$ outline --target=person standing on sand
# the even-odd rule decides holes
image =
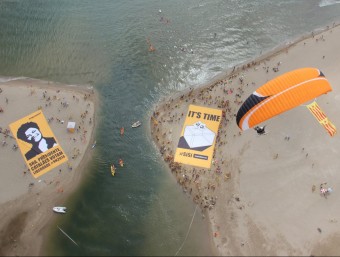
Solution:
[[[327,195],[331,193],[333,190],[331,187],[325,188],[323,187],[327,185],[327,182],[323,182],[325,183],[321,183],[320,186],[320,194],[326,198],[327,198]]]
[[[25,123],[20,126],[17,132],[17,138],[27,143],[28,143],[32,144],[32,148],[25,154],[27,161],[44,152],[53,147],[57,145],[57,144],[56,140],[52,137],[43,137],[42,133],[40,131],[38,124],[34,122],[27,122],[29,123]]]

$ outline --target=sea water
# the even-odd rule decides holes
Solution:
[[[49,255],[181,255],[212,255],[209,245],[211,236],[201,212],[196,210],[192,200],[184,194],[166,167],[149,134],[148,125],[153,106],[164,96],[205,83],[228,68],[251,59],[298,36],[340,20],[340,1],[298,0],[185,0],[138,0],[130,1],[50,0],[6,0],[0,2],[0,74],[5,81],[8,77],[29,77],[79,85],[91,84],[99,91],[101,103],[97,114],[99,122],[93,158],[84,171],[86,179],[66,203],[69,209],[68,214],[59,218],[56,224],[51,224],[51,232],[45,247]],[[110,163],[116,163],[120,157],[125,160],[125,167],[117,169],[116,177],[111,176]],[[76,241],[79,247],[75,245],[56,228],[57,224]],[[130,124],[139,119],[143,126],[132,130]],[[148,52],[148,41],[156,48],[154,52]],[[120,137],[119,128],[125,126],[125,135]]]

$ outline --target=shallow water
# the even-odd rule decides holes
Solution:
[[[329,25],[340,17],[340,1],[292,0],[273,1],[265,0],[213,0],[162,1],[158,0],[120,1],[90,1],[86,0],[60,1],[27,0],[23,1],[0,1],[0,74],[5,77],[30,77],[63,82],[69,84],[91,84],[97,88],[101,96],[101,110],[97,113],[100,121],[96,138],[97,142],[93,159],[87,168],[84,183],[67,203],[69,214],[58,219],[57,224],[78,242],[79,248],[53,227],[47,248],[50,255],[175,255],[186,236],[195,208],[191,200],[185,196],[167,170],[150,138],[148,127],[149,116],[153,106],[162,96],[204,83],[226,69],[257,56],[261,53],[321,26]],[[193,225],[184,246],[178,255],[210,255],[207,227],[200,213],[196,212]],[[121,156],[127,165],[117,171],[117,176],[112,178],[109,167],[111,162],[117,162]],[[142,120],[142,126],[131,130],[130,125],[137,120]],[[155,46],[156,52],[148,52],[147,38]],[[126,128],[124,137],[120,137],[119,130],[122,125]]]

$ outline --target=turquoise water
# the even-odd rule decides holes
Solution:
[[[340,20],[340,1],[294,0],[271,1],[267,0],[211,0],[201,1],[185,0],[94,1],[84,0],[61,1],[14,0],[0,2],[0,75],[16,77],[23,76],[57,81],[69,84],[91,84],[97,88],[101,98],[101,108],[97,114],[99,118],[97,141],[93,159],[85,172],[85,182],[66,203],[70,210],[67,215],[58,219],[57,224],[78,242],[78,248],[53,225],[46,249],[50,255],[175,255],[185,238],[195,207],[190,199],[184,195],[166,168],[151,140],[148,130],[149,115],[153,106],[161,97],[205,82],[228,68],[258,55],[303,33],[310,32],[314,29]],[[211,255],[207,228],[200,212],[197,212],[187,240],[178,255]],[[127,165],[117,172],[117,176],[113,179],[108,168],[112,161],[117,161],[121,156]],[[138,119],[142,121],[142,126],[134,131],[130,127],[131,123]],[[156,52],[148,52],[147,38],[156,47]],[[123,138],[119,134],[119,129],[122,125],[127,129]]]

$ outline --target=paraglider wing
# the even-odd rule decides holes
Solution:
[[[246,130],[262,122],[302,104],[319,96],[328,92],[333,91],[328,81],[320,70],[315,68],[301,68],[281,75],[268,82],[260,87],[248,97],[238,111],[236,118],[237,124],[241,130]]]

